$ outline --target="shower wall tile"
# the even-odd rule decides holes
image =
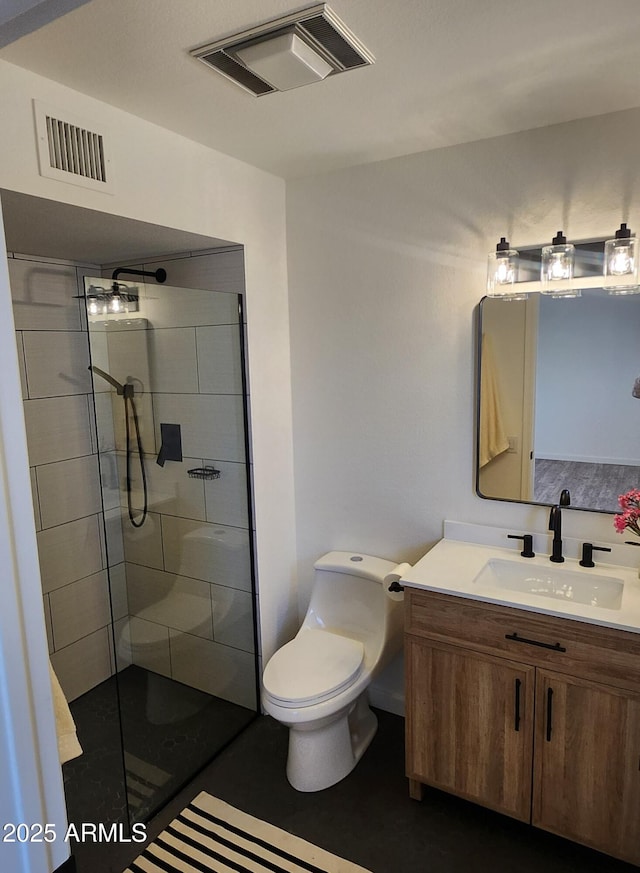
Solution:
[[[29,398],[35,398],[87,393],[91,392],[91,380],[89,370],[89,352],[86,334],[80,332],[56,331],[25,331],[23,337]]]
[[[50,655],[54,650],[54,646],[52,626],[50,602],[49,595],[43,595],[43,603],[45,623],[46,632],[48,644],[48,650]]]
[[[149,494],[149,505],[155,512],[201,520],[206,520],[204,480],[189,477],[188,469],[202,467],[202,458],[185,458],[180,462],[167,461],[163,467],[151,462],[147,468],[147,475]]]
[[[107,346],[107,365],[103,368],[120,383],[131,382],[134,386],[136,394],[151,391],[151,383],[149,339],[151,333],[148,329],[148,324],[146,319],[139,318],[125,321],[116,321],[110,324],[105,334]],[[99,380],[105,382],[104,378]]]
[[[30,466],[40,465],[92,454],[92,443],[88,401],[86,395],[68,395],[70,396],[29,400],[24,401],[25,420]]]
[[[135,394],[134,400],[144,454],[154,458],[157,453],[152,394]],[[116,449],[122,452],[126,452],[126,422],[124,414],[124,405],[122,397],[117,395],[114,390],[109,396],[111,398],[114,441]],[[129,407],[130,443],[137,453],[137,445],[135,425],[131,407]]]
[[[229,395],[199,395],[155,394],[154,399],[154,412],[156,424],[156,437],[159,446],[160,423],[165,422],[181,424],[183,453],[187,457],[203,458],[212,456],[231,461],[244,461],[244,437],[243,400],[241,396]]]
[[[17,329],[54,331],[81,330],[81,325],[79,300],[74,298],[78,293],[75,267],[27,260],[10,259],[8,263],[15,324]]]
[[[111,620],[108,583],[106,571],[101,572],[58,589],[50,593],[51,615],[54,641],[56,650],[63,648],[83,637],[109,624]]]
[[[69,583],[96,573],[103,568],[100,531],[101,527],[98,514],[39,532],[37,538],[43,592],[47,593]]]
[[[91,364],[107,372],[109,371],[109,358],[107,340],[107,334],[105,330],[100,330],[98,324],[92,323],[92,327],[90,347]],[[113,390],[108,382],[94,373],[91,374],[92,380],[93,390],[96,395],[109,393]]]
[[[192,328],[167,328],[148,331],[149,345],[151,384],[150,391],[164,393],[198,393],[198,366],[196,352],[196,331]]]
[[[116,643],[115,652],[112,646],[112,666],[115,671],[120,672],[133,663],[132,660],[130,647],[122,643],[122,639],[128,639],[128,634],[129,618],[128,615],[114,622],[114,636]]]
[[[165,569],[170,572],[224,585],[247,591],[251,590],[250,556],[248,531],[221,525],[216,525],[168,516],[162,516],[162,528],[165,562]]]
[[[30,470],[30,474],[32,498],[34,513],[34,518],[36,531],[40,531],[42,528],[40,513],[40,508],[38,495],[36,475],[35,468],[31,467]]]
[[[233,324],[238,322],[238,302],[235,294],[216,295],[210,291],[189,287],[185,288],[171,287],[171,294],[159,292],[160,286],[152,285],[141,285],[140,314],[148,319],[150,327],[157,329],[168,328],[195,327],[200,325]]]
[[[128,599],[130,614],[162,625],[209,639],[213,639],[213,632],[209,583],[195,579],[187,578],[136,565],[128,564],[127,571]]]
[[[112,675],[112,665],[110,653],[110,631],[105,627],[88,635],[66,647],[54,652],[51,657],[51,661],[68,702],[72,701],[107,679]]]
[[[254,666],[254,655],[197,637],[187,634],[171,631],[171,653],[172,677],[176,680],[195,688],[248,708],[256,708],[256,696]]]
[[[242,394],[242,369],[238,325],[221,325],[217,326],[201,327],[196,328],[199,392],[207,394]]]
[[[127,589],[126,564],[122,563],[109,568],[109,581],[111,596],[111,607],[113,620],[117,621],[129,615]]]
[[[119,508],[110,510],[104,512],[104,530],[106,533],[106,543],[104,540],[104,531],[101,535],[101,540],[104,556],[105,565],[110,567],[120,564],[124,562],[124,552],[122,510]]]
[[[118,658],[130,647],[126,645],[126,641],[130,641],[132,648],[132,663],[140,667],[171,678],[171,660],[169,644],[169,628],[158,624],[135,617],[130,617],[128,623],[122,630],[119,637]]]
[[[114,409],[111,392],[102,392],[94,394],[95,414],[97,425],[97,432],[94,437],[96,450],[102,452],[115,451],[114,419]]]
[[[205,480],[206,521],[244,528],[249,527],[246,469],[244,464],[215,460],[205,459],[203,463],[207,466],[212,466],[219,470],[221,474],[219,479]]]
[[[196,254],[192,256],[173,260],[162,259],[154,263],[145,264],[145,269],[154,269],[158,266],[165,266],[168,275],[167,284],[173,286],[206,288],[216,291],[243,293],[245,289],[244,270],[244,254],[241,246],[223,251],[213,251],[208,254]]]
[[[216,642],[252,653],[254,649],[254,644],[252,610],[252,596],[250,592],[242,591],[219,585],[211,585],[212,610],[213,614],[213,637]]]
[[[43,528],[48,528],[97,513],[101,511],[101,500],[97,456],[91,455],[86,457],[77,458],[37,467],[36,470],[41,516]]]
[[[16,331],[16,344],[22,395],[25,400],[28,396],[28,391],[26,373],[25,355],[24,353],[23,334],[21,331]]]
[[[112,451],[108,452],[101,452],[99,456],[99,462],[102,491],[102,498],[104,511],[119,509],[121,505],[121,492],[119,474],[119,460],[116,452]]]
[[[162,570],[164,566],[161,521],[161,516],[151,511],[141,528],[135,528],[130,522],[127,511],[124,507],[121,511],[122,525],[122,533],[124,544],[124,556],[127,563],[137,564]]]

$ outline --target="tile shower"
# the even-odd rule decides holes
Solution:
[[[64,767],[68,808],[73,819],[73,794],[85,804],[93,786],[102,786],[95,821],[144,819],[256,714],[255,594],[252,571],[252,537],[241,336],[238,308],[242,286],[242,250],[232,250],[162,261],[172,282],[203,281],[216,292],[141,283],[138,311],[122,317],[87,317],[83,284],[109,286],[99,266],[16,255],[9,261],[50,658],[74,713],[85,755]],[[122,399],[108,384],[88,371],[91,362],[121,381],[134,383],[147,474],[149,514],[141,528],[130,525],[125,490],[125,429]],[[183,461],[156,465],[161,423],[181,424]],[[214,467],[221,475],[212,481],[189,477],[188,469]],[[133,461],[133,506],[140,507],[142,498],[139,469]]]

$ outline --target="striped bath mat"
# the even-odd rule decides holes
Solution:
[[[329,853],[272,825],[246,814],[202,791],[136,859],[124,873],[234,873],[344,873],[370,873],[363,868]]]

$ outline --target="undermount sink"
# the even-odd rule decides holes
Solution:
[[[489,559],[473,581],[475,585],[509,590],[608,609],[620,609],[624,584],[619,578],[552,567],[542,567],[538,565],[527,566],[521,563],[504,559]]]

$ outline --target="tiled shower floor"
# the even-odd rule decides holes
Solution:
[[[153,811],[160,808],[222,748],[257,716],[255,712],[188,687],[132,665],[118,675],[119,689],[114,676],[70,704],[84,754],[62,766],[69,822],[75,823],[127,823],[127,799],[130,806],[132,821],[146,820]],[[91,867],[83,864],[83,846],[76,846],[73,851],[77,856],[79,873],[92,873]],[[118,716],[119,700],[122,713],[122,736]]]

